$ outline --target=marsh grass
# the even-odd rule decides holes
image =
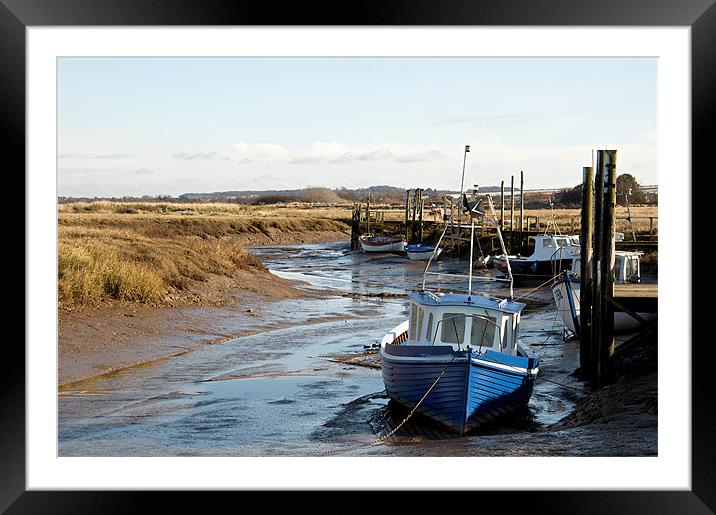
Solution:
[[[267,216],[249,207],[230,205],[174,205],[99,202],[91,203],[64,204],[60,206],[58,222],[58,295],[60,307],[94,306],[108,299],[162,305],[171,291],[185,291],[198,282],[205,282],[213,275],[231,277],[240,269],[265,274],[267,269],[258,258],[243,248],[244,242],[253,235],[273,236],[280,233],[304,233],[308,231],[345,231],[347,226],[336,219],[306,216],[306,211],[289,212],[281,211],[281,216]]]

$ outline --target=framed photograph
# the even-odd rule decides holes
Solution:
[[[1,407],[0,508],[11,513],[51,510],[61,502],[74,512],[127,511],[153,491],[343,491],[357,507],[377,491],[477,491],[498,501],[507,494],[553,513],[715,511],[713,447],[707,366],[712,352],[695,330],[696,291],[710,290],[709,259],[691,253],[696,238],[706,234],[711,181],[706,158],[708,130],[713,124],[716,9],[709,0],[659,7],[638,0],[607,9],[596,1],[566,6],[546,3],[490,5],[449,2],[432,7],[384,5],[343,18],[312,7],[275,10],[256,5],[131,5],[115,2],[1,0],[0,60],[4,68],[1,101],[9,175],[24,194],[24,224],[8,221],[9,241],[26,242],[7,252],[8,291],[25,291],[23,309],[25,349],[8,342]],[[638,299],[614,296],[616,359],[580,348],[579,292],[571,296],[584,242],[585,185],[595,181],[595,217],[613,219],[617,244],[596,245],[597,261],[614,259],[614,283],[639,283]],[[638,337],[619,336],[619,319],[650,327]],[[564,262],[548,257],[540,274],[537,256],[552,244]],[[290,497],[308,509],[316,500],[298,495]],[[404,496],[384,501],[403,506]]]

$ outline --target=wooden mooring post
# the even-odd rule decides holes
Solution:
[[[614,309],[609,301],[614,295],[614,257],[615,241],[614,237],[616,197],[616,150],[599,150],[597,154],[594,196],[594,225],[592,263],[591,269],[592,277],[590,345],[590,384],[594,390],[614,381],[611,360],[614,350]]]
[[[592,279],[591,271],[592,263],[592,243],[593,237],[594,171],[592,167],[584,167],[582,191],[580,249],[581,262],[580,295],[580,374],[582,380],[591,382],[591,313]]]
[[[371,195],[370,190],[369,190],[367,198],[366,208],[365,212],[366,216],[366,234],[370,234],[370,205]]]
[[[411,227],[411,231],[410,242],[414,242],[416,238],[416,222],[418,203],[418,189],[414,189],[412,196],[412,212]]]
[[[410,194],[411,190],[406,190],[405,216],[405,221],[404,236],[405,240],[409,240],[409,216],[410,198]]]
[[[520,171],[520,200],[519,215],[520,219],[519,226],[519,242],[520,252],[524,242],[523,238],[524,226],[524,171]]]
[[[511,189],[510,206],[511,204],[510,211],[510,228],[509,249],[511,252],[514,245],[513,239],[514,241],[514,220],[515,222],[514,215],[515,209],[514,186],[514,174],[511,177]]]
[[[352,211],[351,228],[351,250],[356,250],[360,249],[360,243],[359,239],[360,235],[360,229],[361,205],[354,203]]]
[[[421,188],[416,189],[416,194],[418,201],[418,242],[423,244],[423,232],[424,228],[423,219],[424,206],[423,197],[423,189]]]
[[[601,151],[605,175],[603,212],[602,263],[601,269],[602,277],[601,281],[603,289],[600,296],[601,307],[600,312],[603,318],[604,328],[602,332],[602,339],[599,343],[599,358],[597,372],[597,387],[602,387],[613,382],[613,369],[611,360],[614,353],[615,342],[614,331],[614,306],[610,301],[614,296],[615,239],[616,217],[616,150],[610,151]]]
[[[504,228],[504,214],[505,208],[504,197],[505,191],[504,184],[504,180],[502,180],[501,183],[501,198],[500,221],[499,221],[501,229],[502,228]]]

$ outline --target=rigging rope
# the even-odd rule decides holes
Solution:
[[[552,277],[538,286],[515,298],[515,300],[518,300],[525,297],[530,294],[539,289],[558,278],[561,273]]]

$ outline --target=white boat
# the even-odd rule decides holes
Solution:
[[[379,236],[361,235],[359,238],[362,248],[366,252],[403,252],[406,242],[404,239],[388,236]]]
[[[525,277],[533,276],[538,277],[552,277],[571,266],[573,257],[580,253],[579,235],[566,235],[544,234],[543,235],[528,236],[534,243],[534,252],[529,256],[508,256],[513,275]],[[491,259],[499,271],[506,275],[507,271],[506,257],[502,256],[496,256]]]
[[[416,244],[409,244],[405,245],[406,256],[411,260],[428,260],[434,255],[433,259],[437,259],[442,252],[442,248],[437,248],[436,252],[436,245]]]
[[[551,289],[558,311],[567,329],[578,338],[580,333],[580,281],[581,261],[578,255],[573,258],[571,271],[566,271],[552,284]],[[641,252],[621,251],[615,251],[615,283],[629,283],[640,282],[640,260]],[[642,322],[625,312],[614,312],[614,331],[625,332],[632,331],[638,328]],[[655,319],[656,315],[652,313],[636,313],[643,321],[650,321]]]

